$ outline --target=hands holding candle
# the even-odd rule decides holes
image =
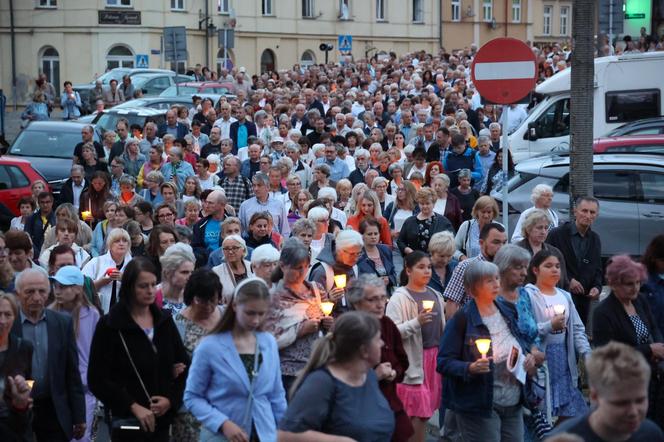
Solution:
[[[422,326],[433,321],[434,317],[436,316],[436,312],[432,312],[436,301],[431,300],[422,300],[422,309],[418,315],[417,319]]]
[[[347,279],[345,274],[334,275],[334,286],[328,293],[329,299],[335,303],[341,301],[343,306],[346,305],[344,296]]]
[[[92,219],[92,212],[90,211],[82,211],[81,214],[82,219],[85,221],[91,221]]]
[[[475,341],[476,346],[482,357],[469,365],[469,372],[472,374],[485,374],[490,372],[490,361],[487,357],[487,355],[491,345],[491,339],[481,338]]]
[[[554,315],[551,319],[551,325],[553,330],[555,331],[564,330],[566,321],[565,318],[565,305],[555,304],[552,308]]]
[[[325,317],[321,319],[320,325],[321,325],[319,333],[320,336],[324,336],[322,328],[329,331],[332,327],[334,323],[334,319],[330,316],[334,308],[335,302],[326,301],[321,303],[320,307],[323,313],[324,313]]]

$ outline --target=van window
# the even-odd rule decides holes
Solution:
[[[648,118],[660,116],[660,89],[649,89],[647,90],[617,91],[607,92],[605,96],[606,108],[606,122],[613,123],[628,122]]]
[[[649,203],[664,203],[664,174],[660,174],[652,172],[640,172],[640,178],[643,195],[644,200]]]
[[[557,101],[550,105],[542,115],[536,120],[536,130],[538,138],[547,138],[567,136],[569,135],[570,121],[570,100],[568,98]]]
[[[594,171],[593,193],[596,198],[604,200],[635,200],[637,196],[634,182],[635,178],[634,174],[630,172],[616,171]],[[569,174],[565,174],[554,187],[554,193],[569,193]]]

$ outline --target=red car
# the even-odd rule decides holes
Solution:
[[[598,138],[594,140],[593,147],[594,154],[603,153],[660,153],[664,154],[664,135],[635,135],[633,136],[622,136]]]
[[[32,195],[31,188],[32,183],[38,180],[47,183],[46,179],[32,167],[30,162],[22,159],[12,158],[0,157],[0,203],[7,207],[16,217],[20,215],[18,204],[19,200],[23,197],[28,197]],[[48,183],[46,186],[48,191]]]

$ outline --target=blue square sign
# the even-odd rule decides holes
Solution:
[[[136,68],[149,68],[149,61],[148,54],[137,54],[135,57],[136,61],[135,66],[136,64]]]
[[[337,46],[339,51],[344,52],[351,52],[352,50],[352,35],[339,35],[338,38],[338,44]]]

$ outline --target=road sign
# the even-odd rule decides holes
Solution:
[[[227,49],[234,49],[234,29],[227,28],[223,28],[218,30],[218,46],[223,47]]]
[[[183,26],[179,26],[175,27],[166,27],[163,32],[164,50],[164,56],[166,61],[172,61],[187,60],[186,28]]]
[[[496,38],[481,47],[474,59],[471,68],[471,76],[473,83],[483,98],[490,102],[498,104],[512,104],[518,102],[529,94],[536,85],[537,71],[536,58],[530,47],[523,42],[513,38]]]
[[[351,52],[352,50],[352,35],[339,35],[338,38],[338,43],[337,47],[340,52]]]
[[[136,58],[135,63],[135,67],[138,68],[149,68],[149,61],[148,54],[138,54],[134,57]]]

